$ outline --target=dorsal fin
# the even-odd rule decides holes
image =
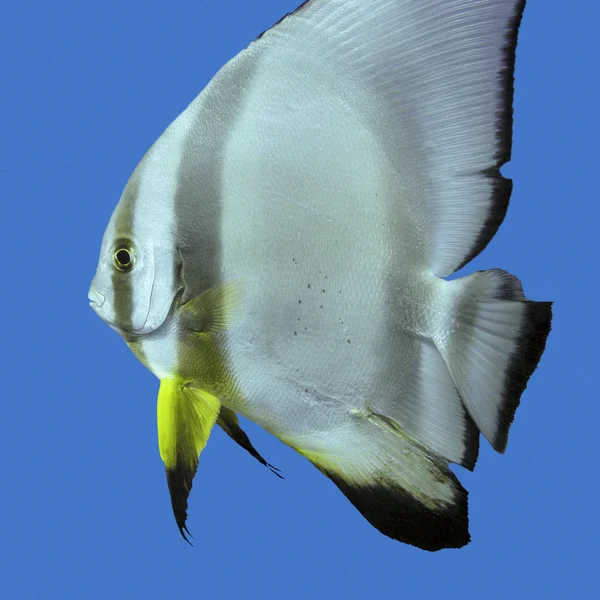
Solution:
[[[270,29],[248,48],[259,57],[261,97],[277,97],[278,90],[303,86],[316,110],[335,101],[375,138],[398,176],[398,202],[410,202],[417,227],[427,236],[423,257],[437,276],[448,276],[474,258],[491,240],[505,216],[513,183],[501,175],[499,168],[510,159],[512,139],[512,101],[517,34],[526,0],[369,0],[309,0]]]

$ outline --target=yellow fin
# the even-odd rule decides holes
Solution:
[[[241,284],[233,282],[226,282],[211,288],[193,298],[180,307],[180,315],[187,326],[198,333],[218,333],[227,329],[235,321],[235,317],[241,305]]]
[[[218,418],[217,423],[223,430],[228,435],[239,445],[251,454],[257,460],[263,465],[273,472],[277,476],[282,479],[284,478],[279,472],[280,470],[269,463],[262,457],[254,447],[246,434],[239,425],[238,417],[235,412],[223,406]]]
[[[206,445],[212,429],[218,417],[221,407],[219,400],[207,392],[191,386],[187,382],[177,379],[163,379],[161,383],[158,397],[157,412],[158,438],[160,455],[165,465],[173,510],[178,527],[185,540],[189,542],[185,532],[189,533],[186,526],[187,512],[187,501],[198,464],[200,454]]]

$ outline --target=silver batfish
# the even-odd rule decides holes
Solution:
[[[494,236],[507,211],[513,183],[499,172],[511,153],[513,78],[516,42],[525,0],[309,0],[266,32],[222,68],[202,92],[154,143],[133,173],[107,226],[89,296],[95,312],[122,336],[140,361],[159,378],[158,435],[177,525],[185,539],[188,499],[200,455],[215,423],[271,470],[239,426],[237,413],[253,421],[302,454],[335,483],[364,516],[386,536],[429,550],[462,546],[469,542],[467,493],[449,467],[450,462],[472,470],[477,462],[480,432],[498,452],[503,452],[519,399],[542,354],[550,328],[552,304],[527,300],[518,279],[502,270],[483,271],[449,281],[445,279],[477,256]]]

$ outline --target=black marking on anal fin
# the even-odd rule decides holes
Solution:
[[[455,500],[453,504],[441,506],[438,510],[429,508],[412,496],[404,489],[390,481],[382,479],[361,485],[349,482],[334,473],[321,469],[337,486],[367,520],[384,535],[401,542],[409,544],[428,551],[435,551],[447,548],[460,548],[471,542],[468,527],[468,493],[455,478]]]

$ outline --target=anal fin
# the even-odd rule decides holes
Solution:
[[[331,479],[368,521],[382,533],[391,538],[429,551],[462,547],[470,541],[468,526],[468,495],[444,459],[429,450],[399,426],[386,418],[371,412],[352,416],[349,423],[332,431],[311,436],[292,446]]]

